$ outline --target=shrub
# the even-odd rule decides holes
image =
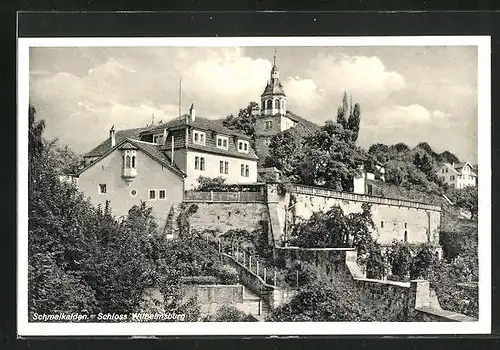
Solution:
[[[412,259],[411,250],[409,244],[400,241],[394,240],[388,252],[388,258],[391,268],[391,272],[392,276],[399,280],[407,281],[409,277],[410,269],[412,263]]]
[[[385,307],[368,299],[352,284],[346,284],[324,285],[319,282],[307,286],[296,294],[290,302],[275,309],[268,318],[269,321],[287,322],[294,321],[332,322],[345,321],[349,322],[370,321],[401,321],[396,313],[388,312]]]
[[[235,269],[228,266],[221,265],[217,265],[217,268],[215,269],[215,273],[218,278],[219,282],[222,284],[232,285],[240,283],[239,282],[239,277],[238,273]]]
[[[294,262],[292,268],[288,269],[284,281],[289,285],[293,287],[302,287],[312,283],[318,279],[318,273],[317,268],[313,265],[309,263],[298,260]]]
[[[367,250],[368,256],[366,262],[366,270],[367,278],[371,278],[380,279],[385,276],[386,268],[386,261],[379,244],[375,242],[370,243],[372,244],[367,245]]]
[[[421,278],[426,279],[428,278],[433,267],[437,261],[437,259],[435,251],[435,247],[430,244],[426,243],[420,245],[417,249],[416,255],[413,259],[410,269],[410,279],[419,279]]]
[[[200,276],[183,276],[179,278],[179,282],[183,284],[190,284],[188,285],[199,284],[204,285],[217,284],[218,280],[215,276],[210,276],[202,275]]]
[[[209,315],[202,319],[202,321],[207,322],[256,322],[257,320],[249,315],[239,310],[235,306],[222,305],[217,311],[214,315]]]

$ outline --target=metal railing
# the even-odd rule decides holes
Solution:
[[[437,211],[441,211],[441,206],[418,202],[412,201],[389,198],[373,196],[361,194],[336,191],[332,190],[300,185],[291,185],[291,193],[303,194],[315,196],[320,196],[345,200],[350,200],[370,203],[381,204],[396,206],[409,207],[413,208]]]
[[[265,202],[266,198],[265,193],[261,192],[240,191],[236,192],[216,192],[212,191],[208,192],[190,191],[186,191],[184,197],[184,201],[189,202]]]

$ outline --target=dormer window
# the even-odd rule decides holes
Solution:
[[[153,138],[153,143],[157,144],[161,144],[163,141],[163,135],[157,134],[159,135],[154,135]]]
[[[228,150],[228,137],[224,136],[219,136],[219,134],[216,138],[216,142],[217,148]]]
[[[249,145],[248,141],[240,140],[238,140],[238,151],[241,152],[248,153],[249,149]]]
[[[205,132],[198,131],[194,131],[193,134],[193,142],[194,144],[205,145],[205,141],[206,137]]]

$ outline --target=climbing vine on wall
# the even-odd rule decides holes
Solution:
[[[188,205],[184,203],[179,207],[181,211],[177,218],[177,223],[179,231],[179,235],[180,237],[184,237],[190,234],[190,225],[189,218],[190,216],[198,211],[198,205],[193,203]]]

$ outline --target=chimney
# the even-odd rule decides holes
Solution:
[[[109,131],[111,143],[111,148],[115,147],[116,143],[115,133],[114,126],[114,124],[111,129]]]
[[[194,104],[192,104],[189,111],[190,119],[191,123],[192,122],[195,120],[196,116],[196,112],[194,106]]]

